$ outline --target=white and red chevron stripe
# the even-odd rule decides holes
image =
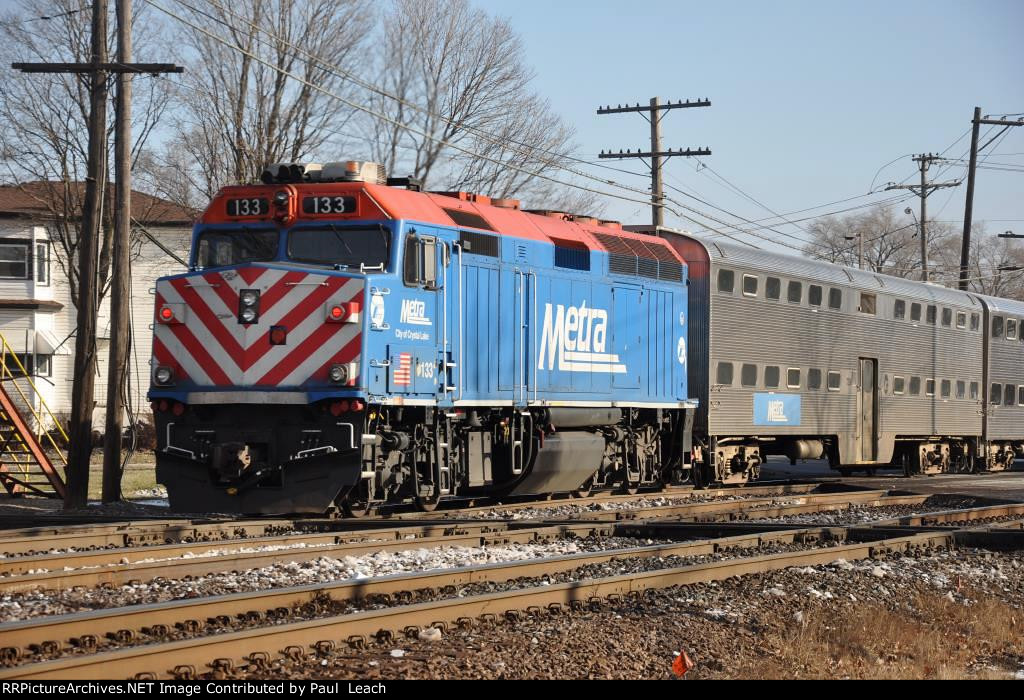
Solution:
[[[155,363],[173,367],[178,377],[199,386],[301,386],[308,383],[329,383],[327,372],[331,364],[358,362],[360,357],[361,323],[327,323],[324,311],[326,303],[363,302],[363,283],[361,279],[255,266],[234,270],[201,273],[158,282],[156,292],[156,310],[166,303],[184,304],[187,309],[183,323],[167,324],[155,322],[153,349]],[[259,323],[244,326],[237,321],[238,297],[241,289],[260,289]],[[271,345],[269,339],[270,326],[283,325],[287,330],[286,345]]]
[[[394,384],[397,385],[407,386],[411,384],[411,353],[404,352],[399,354],[399,364],[394,370]]]

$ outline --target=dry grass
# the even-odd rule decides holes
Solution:
[[[130,464],[124,470],[121,487],[122,492],[126,498],[132,498],[135,492],[146,489],[153,489],[156,485],[155,464],[151,463],[144,464]],[[94,500],[101,498],[102,488],[102,460],[92,460],[90,467],[89,498]]]
[[[993,598],[969,594],[975,602],[967,606],[934,593],[907,592],[912,602],[910,610],[897,611],[871,606],[840,615],[829,609],[807,611],[802,625],[794,623],[786,632],[765,638],[764,656],[743,665],[740,675],[746,678],[795,678],[929,679],[1004,678],[1020,668],[1019,664],[1024,658],[1024,612]]]

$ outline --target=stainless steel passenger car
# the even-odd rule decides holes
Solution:
[[[681,232],[645,229],[668,240],[690,266],[689,383],[700,402],[695,422],[693,460],[698,481],[737,482],[755,478],[767,454],[785,454],[793,460],[824,457],[841,472],[887,466],[902,467],[907,474],[1006,468],[1021,451],[1024,429],[1024,342],[1019,340],[1024,304],[974,295],[943,287],[756,249],[735,243],[698,239]],[[994,338],[998,323],[997,314],[1003,314],[1003,338]],[[1013,407],[1008,406],[1008,387],[1015,392]],[[1000,389],[1000,405],[994,405],[996,384]],[[1011,318],[1017,333],[1010,333]]]

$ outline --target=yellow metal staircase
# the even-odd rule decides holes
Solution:
[[[0,333],[0,483],[9,495],[31,494],[48,497],[65,498],[66,488],[62,473],[67,464],[67,460],[50,431],[57,430],[67,444],[67,434],[51,411],[17,355],[11,348],[4,336]],[[28,424],[26,413],[31,416],[34,427]]]

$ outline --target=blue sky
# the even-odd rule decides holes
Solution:
[[[649,126],[636,114],[596,116],[598,104],[645,101],[657,94],[664,99],[711,98],[711,108],[670,111],[663,121],[664,147],[709,146],[714,154],[705,160],[716,172],[771,209],[783,213],[867,193],[879,168],[897,158],[897,162],[878,173],[876,185],[917,175],[909,154],[945,151],[950,158],[966,157],[971,117],[976,104],[987,114],[1024,113],[1024,2],[1013,0],[863,2],[738,2],[519,0],[473,0],[476,5],[508,18],[521,35],[536,76],[536,88],[576,130],[581,153],[590,160],[603,148],[648,148]],[[974,220],[987,220],[989,231],[1024,230],[1024,173],[983,170],[978,175]],[[749,220],[771,215],[762,208],[730,191],[707,172],[695,173],[695,161],[671,160],[667,180]],[[962,222],[965,186],[934,193],[929,199],[929,216]],[[1024,166],[1024,127],[1014,127],[992,149],[989,161]],[[648,222],[648,210],[635,204],[614,203],[606,213],[628,221]],[[935,167],[942,181],[963,177],[966,166]],[[639,161],[603,161],[635,171],[645,170]],[[669,215],[667,223],[693,229],[694,225]],[[621,176],[632,184],[645,187],[645,178]],[[884,197],[878,196],[831,207],[851,206]],[[713,210],[673,193],[699,210]],[[782,230],[806,237],[798,228],[784,226]],[[916,198],[898,206],[917,205]]]

